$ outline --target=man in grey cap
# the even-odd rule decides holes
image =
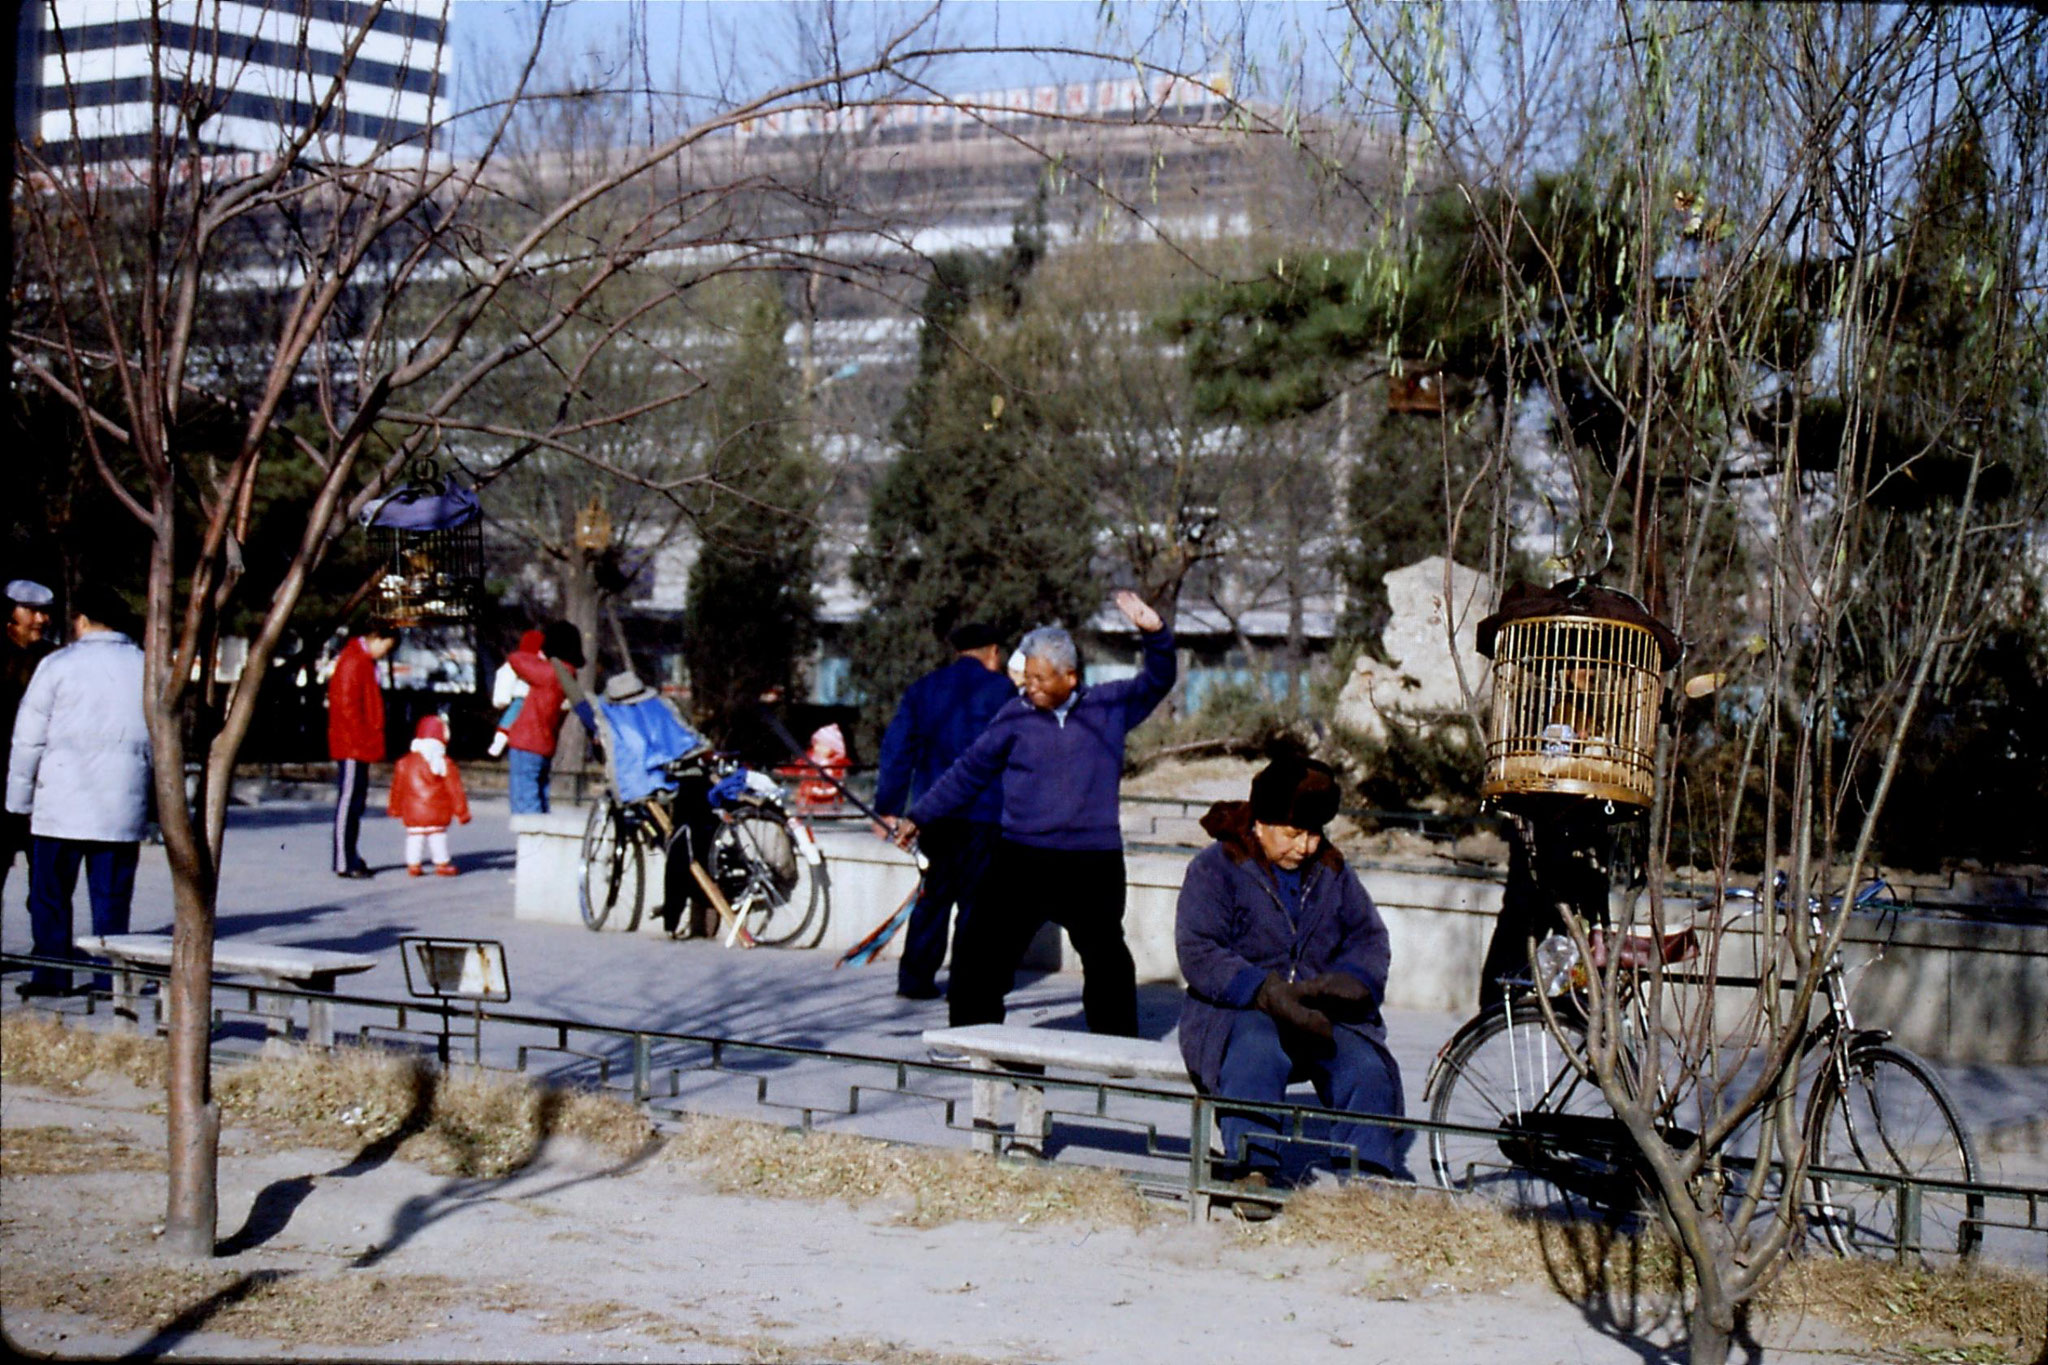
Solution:
[[[5,589],[9,615],[0,634],[0,789],[4,787],[9,744],[19,706],[38,664],[56,647],[43,638],[54,596],[50,588],[26,578],[7,582]],[[17,855],[26,858],[30,845],[30,823],[27,815],[0,811],[0,893]]]

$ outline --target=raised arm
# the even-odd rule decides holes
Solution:
[[[1097,695],[1116,702],[1124,708],[1127,728],[1133,728],[1147,716],[1170,691],[1177,677],[1177,665],[1173,634],[1157,613],[1132,591],[1120,590],[1115,597],[1115,605],[1139,632],[1144,653],[1142,667],[1138,676],[1105,684],[1095,689]]]

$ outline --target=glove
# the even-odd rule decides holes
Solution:
[[[1345,973],[1332,972],[1317,975],[1298,986],[1303,999],[1319,1006],[1333,1019],[1343,1022],[1354,1022],[1368,1017],[1375,1004],[1371,991],[1355,977]]]
[[[1281,1024],[1324,1040],[1333,1039],[1333,1028],[1329,1017],[1303,1003],[1303,988],[1287,981],[1277,972],[1269,972],[1257,990],[1252,1004]]]

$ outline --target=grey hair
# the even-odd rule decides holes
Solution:
[[[1062,628],[1049,626],[1033,629],[1024,636],[1017,650],[1027,659],[1039,659],[1065,672],[1077,673],[1079,663],[1077,649],[1069,632]]]

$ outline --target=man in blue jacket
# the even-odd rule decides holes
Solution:
[[[961,927],[949,991],[949,1021],[953,1026],[1003,1021],[1005,997],[1025,951],[1046,919],[1061,924],[1083,962],[1083,1009],[1090,1032],[1135,1037],[1137,1024],[1134,964],[1124,937],[1125,877],[1118,803],[1125,738],[1166,696],[1176,677],[1173,637],[1156,612],[1130,591],[1119,591],[1114,602],[1142,636],[1145,663],[1138,676],[1090,688],[1080,687],[1078,653],[1066,631],[1043,627],[1024,636],[1025,694],[1004,704],[983,732],[898,825],[897,841],[907,848],[925,823],[963,813],[982,792],[1001,782],[1001,833],[980,907]]]
[[[1187,988],[1178,1034],[1191,1077],[1207,1094],[1264,1104],[1281,1105],[1290,1080],[1310,1080],[1323,1107],[1398,1116],[1404,1113],[1400,1070],[1386,1047],[1381,1011],[1390,965],[1389,934],[1369,896],[1322,830],[1337,811],[1339,792],[1332,769],[1313,760],[1292,756],[1277,759],[1253,779],[1249,802],[1217,802],[1201,822],[1216,841],[1189,862],[1178,903],[1175,933],[1178,960]],[[1226,1114],[1220,1124],[1228,1161],[1242,1164],[1255,1184],[1272,1180],[1280,1164],[1273,1120]],[[1339,1125],[1332,1136],[1354,1150],[1360,1171],[1407,1178],[1400,1130],[1364,1124]]]
[[[881,742],[875,808],[893,827],[910,802],[923,795],[984,730],[995,712],[1018,694],[1001,671],[1001,639],[991,626],[971,622],[957,627],[948,637],[957,659],[923,676],[907,690]],[[991,784],[959,815],[938,819],[922,829],[918,844],[928,860],[920,896],[910,915],[898,971],[897,995],[920,1000],[937,998],[936,974],[945,956],[952,910],[957,904],[962,934],[973,913],[1000,832],[1001,786]]]

